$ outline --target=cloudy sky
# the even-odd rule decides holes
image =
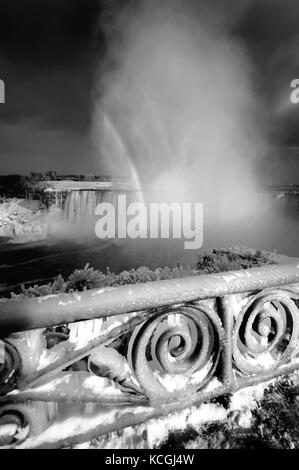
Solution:
[[[0,0],[0,77],[6,84],[6,103],[0,105],[0,173],[27,173],[34,171],[56,170],[60,173],[85,173],[97,171],[97,165],[90,151],[91,104],[96,69],[104,55],[105,42],[99,26],[99,17],[108,6],[127,3],[123,0],[41,0]],[[231,32],[241,40],[255,67],[256,86],[269,113],[271,134],[276,142],[291,145],[299,145],[299,105],[290,104],[290,81],[299,77],[299,4],[296,0],[211,0],[209,2],[228,24]]]

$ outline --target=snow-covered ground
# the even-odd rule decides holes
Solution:
[[[5,237],[9,238],[13,241],[23,243],[29,241],[43,240],[43,239],[47,238],[48,224],[48,212],[45,206],[40,201],[27,199],[10,198],[0,202],[0,237]]]

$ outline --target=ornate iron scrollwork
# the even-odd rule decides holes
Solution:
[[[180,280],[159,281],[142,286],[116,287],[112,290],[98,289],[80,294],[64,294],[21,302],[2,302],[0,319],[4,328],[0,344],[0,446],[32,448],[67,447],[75,442],[83,442],[107,433],[143,422],[214,398],[294,371],[299,368],[299,263],[288,267],[282,266],[248,270]],[[20,324],[32,327],[26,331],[15,332],[16,319],[10,324],[9,320],[15,313]],[[74,430],[68,427],[69,415],[75,422]],[[55,313],[56,326],[51,313]],[[67,430],[59,435],[61,429]]]
[[[13,390],[16,384],[18,374],[19,374],[21,366],[21,359],[19,354],[15,347],[6,341],[0,341],[3,347],[4,352],[3,357],[0,362],[0,396],[4,395],[8,393]]]
[[[239,315],[235,323],[233,335],[233,358],[236,368],[242,373],[246,375],[261,372],[270,371],[289,360],[298,346],[299,322],[299,312],[297,304],[299,295],[289,290],[278,289],[280,290],[266,290],[254,296],[244,308]]]
[[[57,415],[57,405],[54,403],[36,401],[25,403],[15,404],[11,403],[0,406],[0,427],[8,424],[7,433],[3,433],[1,439],[3,440],[2,444],[8,445],[19,444],[27,439],[28,437],[37,436],[41,433],[53,422]]]
[[[128,360],[144,393],[152,400],[167,401],[175,399],[180,395],[193,394],[203,387],[212,377],[218,362],[223,338],[223,331],[219,318],[215,312],[205,307],[197,307],[182,307],[165,310],[156,314],[134,330],[128,347]]]

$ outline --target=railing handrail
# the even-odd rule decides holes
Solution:
[[[4,426],[9,422],[15,423],[16,411],[22,425],[29,429],[24,441],[14,440],[3,432],[9,448],[66,447],[78,442],[84,442],[102,435],[207,401],[222,395],[233,394],[237,390],[299,370],[299,261],[293,264],[272,266],[120,286],[29,299],[13,300],[0,303],[0,331],[2,336],[15,331],[20,333],[6,337],[1,341],[4,353],[4,366],[0,371],[0,414]],[[43,332],[43,327],[110,316],[125,314],[119,321],[93,321],[77,325],[69,325],[68,340],[53,344]],[[73,431],[65,424],[74,412],[74,404],[79,406],[75,412],[78,421]],[[68,430],[63,436],[55,431],[59,427]],[[92,419],[87,427],[92,408],[94,403]],[[21,331],[34,328],[42,329],[28,332]],[[97,416],[97,404],[102,408]]]
[[[263,267],[194,276],[165,280],[153,281],[137,284],[92,289],[81,292],[67,293],[49,295],[33,299],[11,300],[0,302],[0,337],[4,337],[10,333],[56,325],[60,324],[130,313],[139,311],[229,295],[234,294],[299,283],[299,262],[283,265],[272,265]]]

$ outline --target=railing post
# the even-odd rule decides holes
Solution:
[[[231,295],[217,298],[217,304],[224,330],[224,349],[222,352],[221,362],[222,372],[221,370],[222,381],[225,386],[231,386],[233,380],[232,361],[232,341],[233,319],[233,308],[231,299]]]

